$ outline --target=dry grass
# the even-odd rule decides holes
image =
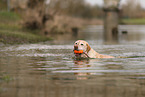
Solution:
[[[72,29],[75,28],[80,29],[86,26],[87,25],[95,25],[99,24],[97,25],[103,24],[102,20],[94,19],[89,20],[91,19],[85,19],[73,17],[61,15],[62,16],[58,15],[55,15],[53,20],[49,21],[46,23],[46,27],[45,30],[49,32],[47,33],[55,33],[53,34],[58,33],[68,33],[72,32]]]

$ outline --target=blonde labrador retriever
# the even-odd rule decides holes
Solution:
[[[82,40],[77,40],[74,44],[74,53],[77,58],[115,58],[113,56],[103,55],[98,53],[90,47],[90,46],[86,41]]]

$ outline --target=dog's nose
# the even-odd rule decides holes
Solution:
[[[78,50],[78,46],[74,46],[74,50]]]

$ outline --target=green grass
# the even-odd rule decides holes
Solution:
[[[17,14],[13,12],[1,11],[0,14],[0,18],[6,20],[11,21],[9,20],[13,21],[20,20],[20,16]]]
[[[51,39],[49,38],[38,35],[32,34],[33,33],[24,32],[26,33],[22,32],[18,32],[16,31],[12,32],[4,30],[2,31],[0,31],[0,42],[2,42],[6,44],[8,43],[9,44],[13,44],[28,43],[34,43],[42,41],[47,41]]]
[[[121,24],[126,24],[139,25],[145,25],[145,18],[130,18],[128,19],[121,19]]]
[[[14,44],[29,43],[34,43],[38,42],[51,40],[51,39],[44,36],[38,34],[39,31],[35,31],[24,29],[20,23],[21,19],[21,18],[18,14],[11,12],[4,11],[0,12],[0,42],[7,44]]]
[[[15,31],[22,31],[22,29],[21,25],[16,24],[12,24],[8,23],[9,24],[3,23],[0,22],[0,30],[4,30]]]
[[[14,79],[10,76],[8,75],[6,75],[2,77],[2,80],[8,82]]]

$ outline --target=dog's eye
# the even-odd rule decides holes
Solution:
[[[85,44],[80,44],[83,45]]]

